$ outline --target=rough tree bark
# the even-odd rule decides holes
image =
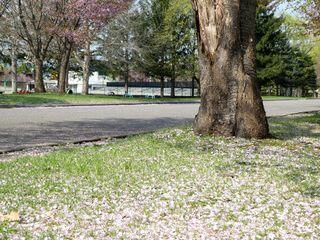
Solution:
[[[268,136],[269,132],[266,116],[259,90],[256,81],[255,58],[255,24],[256,0],[193,0],[193,4],[196,15],[196,21],[198,33],[201,77],[201,105],[194,124],[195,132],[199,134],[210,134],[226,136],[234,136],[248,138],[264,138]]]
[[[34,62],[35,70],[35,78],[34,76],[35,84],[35,92],[38,93],[44,93],[46,92],[43,79],[43,60],[41,59],[35,59],[35,64]]]
[[[90,40],[86,40],[85,44],[84,55],[83,72],[83,89],[82,94],[84,95],[88,95],[89,93],[89,85],[90,71],[89,66],[90,68],[91,52],[90,47],[91,45]]]
[[[66,41],[64,48],[64,52],[62,55],[60,63],[59,72],[59,92],[60,94],[64,94],[65,93],[68,86],[67,80],[68,76],[69,69],[69,65],[72,49],[72,44],[67,42]]]

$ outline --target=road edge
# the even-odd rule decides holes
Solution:
[[[7,154],[26,151],[24,150],[29,149],[31,149],[30,150],[39,148],[52,147],[57,147],[61,146],[61,147],[69,145],[81,145],[87,143],[92,143],[101,141],[105,141],[111,139],[123,139],[136,136],[153,133],[162,129],[155,129],[157,130],[144,131],[136,133],[124,134],[117,135],[113,136],[102,136],[94,138],[85,139],[73,141],[67,141],[56,143],[39,144],[37,145],[31,146],[27,146],[15,148],[12,148],[4,150],[0,150],[0,156]],[[310,114],[319,113],[320,111],[319,110],[316,110],[312,111],[307,111],[281,115],[275,116],[271,116],[267,117],[268,119],[278,117],[293,116],[301,114]]]

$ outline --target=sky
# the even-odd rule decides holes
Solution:
[[[287,3],[282,3],[282,4],[278,6],[276,11],[276,15],[280,15],[279,16],[285,13],[288,14],[294,15],[299,14],[295,11],[294,11],[292,7],[289,7],[291,6]]]

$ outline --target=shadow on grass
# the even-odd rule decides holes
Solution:
[[[303,137],[316,138],[320,138],[320,114],[315,114],[313,115],[305,116],[293,118],[294,117],[282,117],[274,118],[270,119],[270,126],[273,136],[281,140],[290,140],[296,138]]]
[[[296,186],[297,190],[301,192],[304,195],[311,197],[320,197],[320,185],[318,179],[320,175],[320,172],[319,167],[317,167],[319,163],[315,162],[312,162],[314,163],[309,165],[293,168],[291,169],[289,173],[285,174],[284,177],[293,182]]]
[[[320,185],[318,180],[320,175],[320,164],[319,166],[320,152],[317,157],[317,151],[317,150],[309,150],[312,151],[316,151],[312,154],[313,153],[308,153],[308,150],[303,150],[305,151],[302,155],[298,163],[294,164],[289,164],[286,168],[286,173],[282,176],[295,184],[297,191],[299,191],[303,194],[310,197],[320,197]],[[302,137],[317,139],[320,141],[320,113],[315,113],[317,114],[313,114],[302,116],[294,116],[282,117],[274,118],[270,119],[270,124],[272,132],[274,136],[281,140],[290,140]]]

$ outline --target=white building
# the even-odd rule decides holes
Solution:
[[[99,74],[98,72],[93,72],[90,77],[89,80],[89,91],[92,90],[94,90],[98,88],[104,88],[108,82],[112,81],[112,79],[108,77],[100,75]],[[69,88],[73,90],[74,93],[82,93],[83,87],[83,80],[82,73],[79,73],[71,71],[69,73],[68,79],[69,77]]]

